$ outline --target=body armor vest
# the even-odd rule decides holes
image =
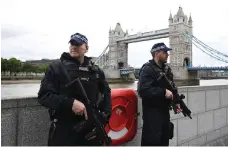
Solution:
[[[137,89],[139,93],[140,87],[140,74],[144,67],[147,66],[148,66],[153,69],[154,72],[152,73],[155,78],[158,79],[161,73],[165,73],[167,77],[170,81],[172,81],[173,75],[171,70],[168,65],[164,65],[163,68],[159,68],[155,63],[154,63],[149,62],[145,63],[142,67],[139,72],[139,80],[137,84],[138,84],[137,87],[138,85]],[[168,108],[170,102],[169,100],[165,100],[164,103],[165,104],[161,104],[166,108]],[[157,104],[156,103],[152,104],[149,104],[149,106],[146,102],[144,105],[149,107],[153,105],[154,106],[156,107]],[[156,82],[156,85],[159,86],[159,83]]]
[[[84,66],[80,66],[73,62],[68,61],[65,61],[57,63],[58,71],[57,77],[59,80],[59,93],[66,96],[66,98],[73,98],[78,100],[82,102],[83,104],[84,100],[82,94],[82,93],[79,88],[79,86],[76,82],[70,86],[66,88],[65,85],[77,78],[79,78],[85,91],[87,95],[89,100],[94,104],[96,104],[99,94],[99,88],[98,84],[99,80],[99,72],[98,74],[99,69],[97,66],[93,65]],[[75,115],[73,112],[69,114],[63,111],[57,111],[59,110],[53,112],[56,112],[53,114],[55,118],[67,121],[76,121],[76,122],[80,121],[84,119],[84,116]]]
[[[98,86],[99,78],[98,69],[97,67],[96,69],[94,65],[82,66],[76,65],[75,63],[69,62],[63,62],[64,65],[68,75],[68,83],[73,80],[77,78],[79,78],[84,88],[89,100],[93,103],[95,104],[97,100],[99,92],[99,88]],[[84,101],[82,98],[82,93],[78,87],[77,83],[73,83],[69,88],[60,88],[64,91],[61,91],[69,97],[75,98],[78,100],[83,102]],[[66,83],[65,81],[64,84]]]

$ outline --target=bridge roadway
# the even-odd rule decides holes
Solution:
[[[217,70],[222,71],[226,71],[228,70],[228,66],[223,66],[225,67],[187,67],[188,71],[211,71],[213,70],[216,71],[214,70],[219,71]],[[139,72],[140,68],[130,68],[128,69],[120,69],[120,75],[125,75],[136,72]],[[226,77],[215,77],[219,79],[220,78],[228,78]]]
[[[175,116],[171,110],[171,119],[175,126],[174,133],[174,138],[170,141],[170,145],[198,145],[196,146],[205,145],[228,145],[228,101],[227,97],[228,93],[228,85],[222,85],[218,86],[201,86],[179,87],[179,93],[186,95],[186,99],[184,100],[187,105],[192,112],[192,119],[186,118],[181,114],[176,115]],[[47,145],[47,139],[50,121],[49,122],[49,117],[46,109],[37,102],[36,94],[34,97],[24,98],[2,99],[2,119],[1,142],[3,146],[43,146]],[[136,135],[133,140],[123,145],[128,145],[135,146],[140,145],[141,134],[141,130],[143,122],[140,114],[138,121],[138,131]],[[138,98],[138,111],[142,115],[141,98]]]
[[[221,66],[209,67],[211,66],[207,67],[201,66],[195,66],[197,67],[191,66],[193,67],[187,67],[188,71],[192,71],[205,70],[218,70],[227,71],[228,70],[228,66]]]
[[[119,42],[128,43],[133,43],[145,41],[159,39],[164,38],[168,38],[169,36],[169,30],[168,28],[166,29],[157,30],[153,31],[147,32],[140,33],[142,32],[133,35],[129,35],[124,37],[118,38],[117,40],[118,44]]]

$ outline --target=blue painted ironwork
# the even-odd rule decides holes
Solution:
[[[135,69],[133,68],[131,69],[120,69],[120,75],[126,75],[132,73],[136,72],[135,71]]]
[[[221,66],[213,67],[207,66],[209,67],[205,66],[192,66],[188,65],[187,68],[189,71],[198,70],[228,70],[228,66]],[[135,68],[135,70],[139,70],[141,68]]]
[[[206,67],[198,66],[195,67],[193,66],[189,67],[186,68],[190,71],[203,70],[228,70],[228,66],[224,66],[212,67],[208,67],[204,66]]]

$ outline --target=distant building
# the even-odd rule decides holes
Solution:
[[[23,63],[27,63],[31,64],[35,66],[41,66],[52,63],[53,62],[58,60],[60,59],[44,59],[40,60],[28,60]]]
[[[228,71],[216,71],[210,70],[206,70],[204,71],[198,71],[198,77],[201,78],[206,78],[221,77],[227,77],[228,75]]]
[[[52,62],[57,61],[60,59],[43,59],[39,60],[27,60],[21,64],[26,63],[28,63],[33,65],[36,66],[41,66],[52,63]],[[92,57],[92,61],[95,61],[97,58],[98,57]]]
[[[212,71],[211,70],[207,70],[203,71],[205,70],[201,71],[202,70],[198,71],[198,77],[201,78],[205,78],[212,77]]]

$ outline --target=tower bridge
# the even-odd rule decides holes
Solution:
[[[173,71],[175,79],[186,81],[197,81],[197,70],[204,70],[201,68],[192,67],[192,44],[196,45],[201,44],[205,49],[211,53],[210,56],[224,62],[228,63],[228,59],[226,60],[220,58],[220,57],[216,56],[211,52],[215,51],[201,42],[193,35],[192,17],[184,14],[182,7],[180,7],[175,15],[170,14],[168,20],[168,28],[161,29],[148,32],[140,32],[136,34],[129,35],[127,31],[125,33],[123,30],[120,23],[116,23],[115,29],[110,28],[109,33],[109,43],[96,62],[98,64],[104,69],[105,74],[108,79],[120,79],[124,77],[124,79],[129,78],[134,78],[134,69],[130,68],[128,61],[128,44],[133,43],[152,40],[164,38],[169,38],[169,47],[173,49],[170,53],[170,61],[169,65],[170,65]],[[228,56],[221,53],[217,51],[216,53],[224,56],[228,58]],[[203,52],[207,53],[200,48]],[[206,71],[209,68],[205,68]],[[223,69],[228,69],[226,68],[220,68]],[[195,40],[196,44],[193,42]]]

